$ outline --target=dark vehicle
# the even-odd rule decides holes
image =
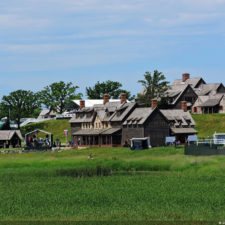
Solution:
[[[150,149],[151,147],[150,142],[150,138],[146,137],[147,138],[132,138],[131,141],[131,150],[137,150]]]

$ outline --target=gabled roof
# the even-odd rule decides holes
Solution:
[[[20,131],[21,130],[1,130],[0,133],[0,140],[3,141],[7,141],[11,140],[14,135],[17,134],[17,135],[20,139],[21,140],[23,139],[22,135]]]
[[[184,84],[188,85],[188,84],[192,86],[194,88],[198,85],[201,80],[205,83],[205,81],[200,77],[196,78],[191,78],[187,79],[184,83],[182,80],[183,79],[178,79],[173,82],[173,85],[183,85],[181,84],[185,85]]]
[[[184,112],[184,111],[180,109],[181,110],[170,109],[172,110],[160,110],[157,108],[156,107],[153,111],[152,108],[146,108],[148,107],[144,108],[136,108],[132,113],[126,120],[123,124],[123,125],[127,125],[136,124],[140,125],[144,124],[147,119],[152,115],[155,110],[159,110],[159,114],[160,112],[164,118],[168,121],[174,122],[175,125],[188,126],[195,126],[195,123],[190,113],[188,112]]]
[[[184,112],[184,111],[180,109],[181,110],[170,109],[172,110],[160,110],[162,114],[166,117],[168,121],[175,121],[173,122],[178,123],[178,121],[181,121],[181,126],[186,126],[187,124],[188,126],[187,121],[190,121],[190,125],[195,126],[195,123],[191,115],[188,111],[186,112]]]
[[[217,94],[217,91],[220,86],[224,84],[220,83],[213,83],[211,84],[204,84],[199,87],[200,88],[195,89],[195,91],[197,94],[202,96],[203,95],[213,95]]]
[[[97,104],[92,107],[86,107],[77,111],[75,115],[70,121],[70,123],[86,123],[93,122],[93,119],[94,121],[96,115],[99,117],[100,121],[104,122],[111,121],[116,122],[120,122],[124,120],[129,112],[133,109],[136,104],[137,103],[123,103],[123,104],[119,101],[115,102],[109,102],[105,104]]]
[[[196,94],[194,90],[191,85],[187,84],[181,84],[179,85],[171,85],[169,90],[167,91],[168,97],[173,98],[175,98],[173,102],[169,104],[171,104],[173,105],[177,103],[182,95],[188,88],[192,89],[195,94]],[[196,96],[197,98],[197,95]]]
[[[129,112],[133,110],[137,103],[124,103],[120,105],[112,115],[110,118],[110,121],[115,122],[120,122],[124,121],[124,118],[125,120]]]
[[[197,107],[213,107],[220,104],[220,102],[225,95],[225,94],[218,94],[214,95],[209,95],[203,96],[199,96],[198,99],[200,102],[197,104],[194,105]]]
[[[113,134],[121,130],[121,128],[107,128],[103,129],[82,129],[78,131],[77,131],[71,135],[101,135],[99,134],[104,135],[108,135]]]
[[[172,133],[175,134],[197,134],[198,132],[193,128],[189,127],[187,128],[171,128]]]
[[[51,111],[51,113],[49,109],[44,109],[46,110],[42,110],[39,115],[39,117],[42,116],[50,115],[51,116],[56,116],[56,112],[55,111]]]
[[[147,107],[145,108],[136,108],[132,113],[126,120],[123,124],[123,125],[132,124],[140,124],[138,125],[144,124],[146,120],[147,120],[154,110],[152,110],[152,108]]]

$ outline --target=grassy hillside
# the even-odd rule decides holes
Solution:
[[[225,133],[225,114],[212,114],[198,115],[194,114],[196,115],[192,115],[196,123],[196,129],[199,133],[198,132],[198,137],[205,137],[209,136],[212,137],[216,130],[217,133]]]
[[[63,144],[65,141],[64,130],[68,130],[69,132],[68,141],[72,140],[71,139],[71,130],[69,120],[51,120],[49,121],[41,122],[37,123],[33,123],[25,126],[21,128],[22,134],[23,136],[27,133],[32,131],[36,129],[39,129],[47,131],[53,133],[54,137],[54,141],[58,137]]]

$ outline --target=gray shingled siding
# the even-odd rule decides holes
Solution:
[[[81,124],[79,123],[71,123],[71,140],[73,140],[76,144],[77,140],[76,141],[75,137],[73,137],[73,133],[74,133],[81,129]]]
[[[170,133],[169,126],[169,125],[167,121],[159,112],[160,111],[155,111],[151,116],[146,122],[144,126],[144,135],[145,137],[149,137],[150,136],[151,145],[154,147],[157,146],[161,146],[165,144],[165,140],[166,136],[169,136],[169,131]]]
[[[130,139],[135,138],[140,138],[144,137],[144,128],[142,127],[133,127],[133,125],[128,125],[128,127],[126,126],[123,127],[122,132],[122,144],[124,144],[127,139],[128,141],[129,145],[130,143]]]

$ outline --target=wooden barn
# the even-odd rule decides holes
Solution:
[[[10,148],[21,147],[21,143],[22,139],[23,139],[20,131],[18,130],[1,130],[0,133],[0,148]]]
[[[157,108],[157,100],[152,100],[152,108],[136,108],[131,114],[128,118],[123,124],[123,142],[127,142],[130,143],[130,139],[137,137],[150,137],[152,147],[153,146],[161,146],[165,144],[165,138],[168,136],[175,136],[177,141],[184,143],[187,141],[188,135],[192,135],[198,132],[194,129],[195,123],[189,112],[187,110],[187,102],[181,102],[181,109],[161,110]]]

